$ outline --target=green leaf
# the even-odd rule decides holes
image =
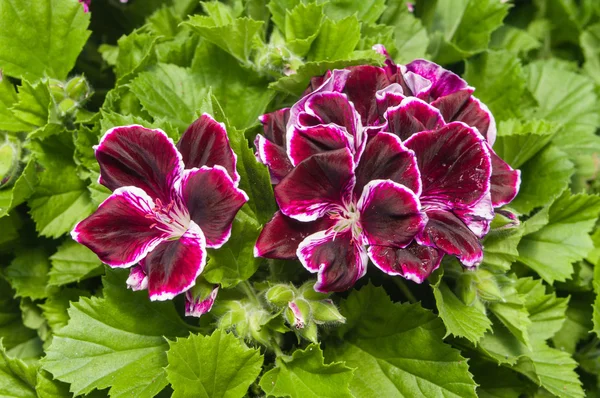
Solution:
[[[548,224],[536,231],[523,237],[518,248],[520,261],[537,272],[546,281],[551,284],[555,281],[565,281],[573,272],[572,263],[583,259],[594,246],[592,240],[588,234],[595,224],[600,212],[600,196],[583,194],[573,195],[565,193],[549,207]]]
[[[42,362],[43,368],[53,374],[57,379],[71,384],[70,391],[77,395],[86,394],[95,389],[102,389],[110,387],[110,396],[115,397],[135,396],[140,397],[151,397],[158,393],[168,384],[164,368],[167,364],[166,352],[168,348],[168,344],[164,337],[172,338],[187,335],[188,331],[175,310],[172,302],[150,302],[146,292],[132,292],[125,287],[123,273],[110,272],[104,279],[104,298],[82,298],[76,303],[72,303],[68,311],[70,320],[67,325],[56,332],[45,357]]]
[[[63,0],[8,0],[0,4],[0,68],[8,75],[19,78],[33,79],[48,76],[62,80],[66,78],[91,32],[87,30],[91,15],[84,13],[82,5],[75,1]]]
[[[321,23],[323,19],[323,6],[315,3],[304,4],[300,3],[291,10],[287,10],[285,18],[285,34],[286,42],[290,49],[298,55],[303,57],[308,52],[312,43],[317,36],[321,27]]]
[[[35,128],[44,126],[48,123],[50,114],[49,107],[53,104],[48,85],[46,81],[39,81],[31,84],[24,79],[17,95],[18,100],[11,109],[14,116],[23,124],[28,126],[26,131],[34,130]]]
[[[565,153],[553,145],[547,147],[521,166],[521,183],[519,192],[516,198],[511,202],[510,206],[519,212],[525,214],[529,214],[533,209],[549,204],[559,195],[563,192],[568,185],[574,170],[573,164]]]
[[[334,20],[339,20],[356,14],[357,19],[363,23],[375,23],[379,18],[386,8],[386,0],[366,0],[362,1],[340,0],[331,0],[326,3],[326,14]]]
[[[5,216],[15,207],[22,203],[32,195],[38,182],[38,176],[36,170],[36,160],[30,159],[27,163],[22,173],[11,188],[0,190],[0,218]]]
[[[70,283],[80,281],[94,276],[101,275],[104,271],[102,264],[96,255],[88,248],[69,239],[67,240],[59,247],[57,252],[50,257],[52,265],[49,274],[49,285],[60,286]]]
[[[130,84],[130,89],[140,101],[146,111],[155,118],[162,118],[168,120],[182,132],[194,121],[197,115],[197,111],[202,105],[204,99],[208,92],[207,88],[203,85],[200,77],[189,69],[170,64],[157,64],[152,70],[140,73]]]
[[[140,72],[157,62],[156,52],[155,50],[158,39],[147,34],[136,30],[127,36],[121,37],[118,41],[118,51],[115,66],[115,71],[119,82],[124,82],[129,80]]]
[[[393,304],[383,289],[369,285],[358,291],[353,291],[348,298],[341,303],[341,312],[347,319],[347,323],[339,328],[340,339],[336,339],[326,346],[326,360],[345,361],[347,366],[356,369],[350,384],[350,390],[355,397],[392,396],[416,396],[475,397],[475,384],[469,372],[466,361],[458,351],[443,343],[444,327],[438,317],[431,312],[423,309],[419,304]]]
[[[14,115],[10,109],[18,99],[14,86],[7,78],[4,78],[0,73],[0,129],[13,132],[23,131],[28,129],[28,125],[19,120]]]
[[[517,54],[525,54],[532,50],[541,47],[541,43],[537,38],[526,31],[510,25],[503,25],[493,32],[490,43],[490,48],[497,50],[505,50]]]
[[[2,345],[2,339],[0,339],[0,395],[6,397],[15,397],[24,398],[29,397],[34,398],[38,398],[35,388],[36,380],[36,369],[30,366],[18,359],[9,357],[5,349]]]
[[[84,290],[74,289],[66,288],[68,289],[63,289],[48,298],[43,304],[37,305],[42,309],[43,315],[51,329],[55,332],[67,325],[69,320],[68,311],[71,302],[75,302],[79,300],[80,296],[89,297],[90,293]]]
[[[560,123],[543,120],[530,120],[524,121],[517,119],[508,119],[499,123],[497,140],[494,145],[494,150],[500,157],[514,168],[519,168],[526,162],[534,156],[549,143],[556,133],[561,127]]]
[[[9,350],[27,342],[29,340],[36,337],[35,331],[29,329],[23,325],[19,305],[19,301],[13,299],[14,291],[8,283],[0,277],[0,339],[3,339],[4,346]]]
[[[416,18],[408,9],[404,0],[388,0],[386,8],[379,21],[394,28],[395,38],[395,44],[398,54],[396,62],[407,63],[417,58],[425,58],[427,48],[429,44],[429,38],[427,32],[420,19]],[[388,51],[392,50],[388,48]]]
[[[512,263],[517,260],[519,254],[517,249],[523,235],[523,228],[506,228],[504,229],[492,229],[486,236],[483,241],[484,255],[482,266],[488,269],[501,271],[505,272],[509,270]]]
[[[554,334],[552,341],[555,348],[573,354],[576,350],[577,344],[583,339],[587,338],[593,327],[592,318],[592,307],[586,296],[580,297],[576,296],[572,296],[568,302],[568,306],[566,310],[566,316],[560,330]]]
[[[16,296],[21,297],[28,297],[34,299],[39,299],[47,297],[51,289],[47,286],[48,280],[48,273],[50,266],[47,253],[42,247],[33,249],[29,248],[17,251],[15,258],[5,272],[6,277],[16,291]]]
[[[585,62],[583,66],[584,70],[595,80],[596,84],[600,84],[600,25],[598,23],[588,27],[581,35],[580,38],[581,47],[583,51],[585,59]]]
[[[495,0],[440,0],[435,2],[421,1],[417,6],[423,5],[421,17],[430,34],[430,45],[427,51],[433,55],[434,61],[443,64],[456,62],[482,51],[486,50],[492,32],[500,26],[508,11],[508,5]]]
[[[169,342],[167,377],[173,388],[174,392],[173,397],[188,397],[193,396],[201,398],[223,397],[228,398],[244,397],[251,384],[255,381],[262,368],[263,358],[259,350],[249,348],[240,340],[233,335],[217,329],[211,336],[192,335],[184,339],[178,339],[174,342]]]
[[[318,344],[310,344],[305,350],[296,349],[290,357],[277,357],[276,362],[276,367],[264,374],[260,382],[261,388],[270,396],[278,397],[337,398],[349,398],[353,397],[348,387],[353,376],[353,370],[340,362],[325,364],[323,354]]]
[[[522,99],[525,89],[525,80],[520,61],[517,56],[505,51],[490,51],[476,57],[470,58],[466,63],[464,78],[476,88],[475,94],[481,101],[487,105],[496,119],[501,120],[520,116],[522,105]]]
[[[352,15],[341,20],[336,21],[326,18],[323,23],[320,31],[307,57],[311,61],[330,61],[347,59],[352,52],[356,47],[360,39],[360,24],[356,16]]]
[[[100,120],[100,129],[103,134],[113,127],[135,124],[139,124],[149,128],[158,128],[164,131],[167,135],[175,140],[179,137],[179,133],[176,128],[171,122],[161,118],[157,118],[152,122],[144,119],[141,117],[129,114],[130,115],[124,115],[113,112],[101,110],[102,117]],[[98,138],[94,144],[97,144]]]
[[[532,325],[527,308],[524,305],[524,299],[515,288],[512,284],[508,284],[501,287],[502,300],[495,302],[489,304],[489,309],[519,341],[530,349],[530,342],[529,329]]]
[[[470,360],[470,368],[474,376],[475,381],[478,383],[477,393],[480,398],[510,398],[526,396],[530,397],[537,388],[533,383],[529,383],[525,380],[517,373],[505,367],[501,367],[488,361],[482,360],[476,357]]]

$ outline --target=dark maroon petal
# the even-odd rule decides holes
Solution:
[[[416,158],[413,151],[406,148],[397,136],[387,133],[378,133],[369,139],[364,151],[356,168],[356,186],[354,192],[356,198],[359,198],[366,184],[373,180],[382,179],[387,179],[401,184],[412,190],[415,194],[420,195],[421,191],[421,177],[417,165]]]
[[[457,217],[461,219],[474,234],[480,238],[486,235],[489,231],[491,222],[495,216],[491,200],[491,196],[488,192],[482,199],[470,207],[465,209],[455,209],[453,212]]]
[[[315,93],[306,101],[306,112],[318,118],[322,124],[335,124],[341,127],[345,127],[347,131],[351,136],[355,136],[360,129],[360,117],[355,110],[354,105],[350,102],[345,94],[333,92]]]
[[[333,124],[321,125],[310,127],[291,127],[290,132],[288,149],[289,157],[294,165],[296,165],[314,154],[321,153],[346,148],[353,150],[353,146],[350,142],[346,132],[341,128]]]
[[[284,108],[274,112],[263,115],[259,117],[260,122],[263,124],[264,136],[274,144],[281,147],[285,147],[286,141],[285,137],[290,113],[290,108]]]
[[[128,267],[138,262],[142,259],[161,242],[169,237],[170,233],[166,232],[166,226],[160,225],[154,217],[153,209],[155,205],[151,198],[141,189],[136,187],[124,187],[118,189],[100,205],[96,212],[76,225],[71,234],[74,240],[88,247],[99,257],[102,262],[114,267]]]
[[[468,228],[462,221],[453,214],[447,211],[439,210],[431,210],[426,212],[429,219],[427,224],[423,230],[416,238],[417,242],[427,246],[434,246],[448,254],[456,256],[466,267],[475,267],[483,260],[483,252],[481,244],[477,237]]]
[[[154,130],[137,125],[112,128],[104,135],[99,144],[95,149],[95,154],[100,167],[100,175],[99,182],[112,190],[126,186],[135,186],[141,188],[152,198],[157,198],[166,203],[171,202],[172,188],[184,167],[180,154],[172,141],[163,131],[158,129]]]
[[[376,93],[380,90],[390,85],[390,82],[384,69],[379,67],[367,65],[349,67],[350,71],[343,91],[354,105],[361,118],[362,124],[366,126],[372,125],[378,122],[379,116],[376,99]]]
[[[151,301],[162,301],[171,299],[192,287],[205,266],[207,257],[206,250],[206,243],[203,233],[195,223],[191,222],[189,230],[177,240],[164,241],[153,250],[142,262],[148,276],[148,289]]]
[[[421,283],[435,270],[439,267],[443,254],[440,250],[413,242],[410,245],[403,249],[381,246],[371,246],[368,250],[369,256],[374,264],[384,272],[390,275],[400,275],[417,283]]]
[[[187,128],[177,144],[177,148],[181,154],[186,169],[199,168],[203,166],[211,167],[218,165],[225,168],[234,182],[238,182],[240,177],[236,170],[236,156],[231,148],[225,127],[222,123],[219,123],[209,115],[205,113]]]
[[[216,299],[219,290],[219,286],[217,284],[212,290],[207,297],[194,297],[191,291],[194,289],[191,289],[186,292],[185,315],[188,316],[200,317],[202,315],[210,311],[212,308]]]
[[[296,251],[300,243],[308,236],[320,231],[325,230],[332,226],[333,224],[329,217],[324,217],[312,222],[301,222],[288,217],[284,215],[280,212],[276,212],[274,216],[264,227],[259,236],[254,249],[254,253],[255,257],[262,257],[276,259],[296,259]]]
[[[260,134],[256,136],[255,142],[255,146],[257,149],[256,156],[259,161],[267,166],[269,170],[271,178],[271,182],[275,184],[279,183],[293,168],[292,164],[284,147],[276,145],[261,135]]]
[[[130,268],[130,274],[126,282],[129,288],[134,291],[145,290],[148,285],[148,279],[145,271],[141,265],[137,265]]]
[[[414,134],[422,131],[433,130],[440,128],[445,124],[444,120],[438,109],[435,108],[425,102],[414,97],[410,97],[403,100],[399,106],[393,107],[386,112],[385,117],[387,124],[383,131],[390,132],[398,136],[401,140],[405,140]]]
[[[444,208],[467,207],[480,200],[489,189],[489,183],[491,172],[491,163],[488,148],[479,133],[460,122],[453,122],[437,130],[421,132],[410,137],[405,143],[406,147],[413,150],[416,156],[423,184],[423,190],[420,198],[423,205],[430,204],[435,204]]]
[[[394,83],[379,91],[375,94],[379,116],[383,116],[390,107],[398,106],[402,101],[405,98],[404,91],[398,83]]]
[[[225,169],[220,166],[216,166],[212,168],[204,167],[197,169],[185,170],[181,182],[181,195],[189,211],[191,219],[200,227],[206,239],[206,245],[210,248],[217,248],[222,246],[230,237],[233,220],[241,207],[249,200],[245,192],[237,188],[227,173]]]
[[[475,127],[484,137],[491,146],[495,142],[497,130],[495,120],[488,108],[475,97],[470,96],[460,111],[449,119],[445,120],[452,121],[460,121],[472,127]]]
[[[512,168],[505,162],[490,148],[492,171],[490,183],[491,200],[494,207],[498,207],[511,202],[515,198],[518,193],[521,181],[520,176],[520,170],[515,170]]]
[[[458,114],[459,115],[461,111],[468,103],[473,90],[470,88],[464,89],[432,101],[430,104],[434,107],[440,110],[440,112],[446,122],[454,121]]]
[[[418,59],[406,65],[407,71],[412,72],[430,81],[432,85],[427,91],[431,99],[435,99],[441,97],[446,96],[460,90],[468,87],[467,83],[457,75],[432,62],[422,59]],[[413,92],[416,96],[419,92]]]
[[[354,169],[354,163],[352,155],[348,149],[343,149],[314,155],[299,164],[274,188],[275,196],[281,210],[284,214],[300,221],[313,221],[321,217],[334,207],[341,206],[348,202],[355,184]]]
[[[297,256],[306,269],[312,272],[318,272],[318,282],[314,285],[314,290],[325,293],[345,291],[354,285],[356,281],[366,273],[368,258],[364,247],[353,239],[351,229],[341,232],[331,230],[321,231],[307,237],[298,247]]]
[[[418,232],[422,230],[425,225],[427,217],[420,210],[419,198],[410,189],[389,180],[375,180],[366,185],[358,203],[358,209],[360,213],[360,224],[363,230],[364,243],[371,245],[381,245],[399,247],[404,247],[410,243]]]

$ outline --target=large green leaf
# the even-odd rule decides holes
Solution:
[[[192,335],[184,339],[178,339],[174,342],[169,342],[167,377],[174,390],[173,397],[178,398],[190,397],[209,398],[240,398],[245,396],[249,387],[255,380],[261,371],[263,360],[259,350],[249,348],[240,340],[233,335],[217,329],[210,336]]]
[[[360,39],[360,24],[356,16],[350,16],[338,21],[334,21],[330,19],[326,18],[321,27],[321,29],[308,55],[309,61],[330,61],[346,59],[356,47]]]
[[[62,244],[50,259],[52,266],[49,273],[49,279],[48,283],[51,285],[59,286],[74,282],[78,282],[84,279],[102,274],[104,270],[100,261],[96,255],[88,248],[69,239]]]
[[[341,339],[330,339],[325,350],[326,360],[345,361],[347,366],[356,369],[349,388],[355,397],[392,396],[416,396],[475,397],[475,385],[465,360],[458,351],[443,343],[444,327],[438,317],[417,304],[393,304],[383,289],[369,285],[358,291],[353,291],[348,298],[341,303],[341,312],[347,319],[347,323],[339,329]]]
[[[38,299],[47,297],[51,289],[47,286],[48,282],[48,273],[50,266],[47,251],[40,247],[35,249],[30,248],[19,250],[15,258],[5,272],[7,278],[11,283],[12,287],[16,290],[16,295],[22,297],[28,297],[34,299]]]
[[[391,0],[387,2],[387,6],[381,17],[381,22],[394,28],[395,44],[398,54],[395,60],[398,62],[407,63],[417,58],[425,58],[426,52],[429,42],[427,31],[420,20],[411,13],[406,5],[404,0]]]
[[[0,68],[8,75],[20,78],[34,79],[48,76],[64,80],[74,65],[78,55],[90,34],[87,29],[90,19],[90,15],[84,13],[82,5],[72,0],[8,0],[0,2]]]
[[[18,359],[9,357],[2,345],[2,340],[0,337],[0,395],[4,397],[33,398],[38,398],[35,388],[36,382],[36,369],[30,366]]]

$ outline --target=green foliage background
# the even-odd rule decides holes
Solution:
[[[76,0],[0,0],[0,297],[0,397],[128,396],[223,397],[263,396],[290,397],[516,397],[579,397],[599,394],[600,345],[600,231],[596,224],[600,209],[600,137],[600,3],[595,0],[419,0],[412,13],[404,0],[234,0],[200,3],[196,0],[94,1],[88,15]],[[285,311],[264,294],[273,284],[293,282],[297,286],[312,278],[298,263],[254,259],[252,248],[262,226],[276,209],[266,169],[255,161],[251,143],[259,130],[257,116],[294,103],[312,77],[330,69],[365,63],[381,64],[384,60],[370,48],[380,42],[400,64],[424,56],[462,75],[495,115],[498,126],[497,153],[523,174],[520,195],[506,208],[520,215],[517,226],[499,213],[485,242],[485,261],[476,271],[466,272],[451,258],[422,286],[371,271],[351,292],[332,296],[336,306],[304,286],[282,288],[288,296],[307,303],[313,323],[301,331],[290,326]],[[175,139],[204,111],[226,123],[249,202],[236,217],[230,243],[211,253],[203,281],[223,286],[214,309],[200,320],[183,317],[183,299],[152,304],[145,293],[125,289],[126,272],[107,269],[89,250],[73,242],[68,234],[76,222],[92,213],[110,192],[96,182],[99,171],[92,148],[109,127],[136,123],[160,128]]]

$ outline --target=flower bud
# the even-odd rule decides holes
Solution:
[[[321,293],[314,290],[314,286],[315,282],[313,281],[308,281],[301,286],[298,290],[301,295],[308,300],[313,300],[317,301],[327,299],[329,296],[329,294]]]
[[[478,269],[476,273],[477,277],[477,290],[479,297],[486,301],[490,301],[494,302],[503,300],[504,296],[496,280],[495,276],[490,272],[482,269]]]
[[[314,321],[318,324],[334,322],[337,323],[345,323],[345,317],[341,315],[335,304],[329,299],[319,301],[312,301],[310,304],[312,312],[312,317]]]
[[[19,166],[21,150],[19,142],[15,139],[11,139],[6,135],[3,143],[0,144],[0,188],[7,186],[16,180],[19,174]]]
[[[49,83],[49,90],[52,97],[55,103],[59,103],[64,99],[68,96],[67,95],[65,91],[63,82],[60,81],[56,79],[50,79],[48,85]]]
[[[288,307],[285,312],[285,317],[289,324],[297,329],[303,329],[311,320],[311,310],[310,306],[307,301],[300,299],[288,303]]]
[[[297,331],[297,332],[301,337],[310,341],[318,344],[318,332],[316,323],[312,322],[310,322],[305,328],[298,330]]]
[[[212,309],[219,290],[219,286],[206,283],[197,283],[194,287],[187,291],[185,296],[186,300],[185,311],[185,316],[190,316],[199,317]]]
[[[70,98],[65,98],[59,103],[58,107],[62,115],[63,114],[67,114],[73,112],[77,107],[77,103],[73,100]]]
[[[86,79],[82,76],[77,76],[69,80],[65,85],[65,89],[66,93],[70,98],[79,103],[84,101],[91,95],[91,90],[89,85]]]
[[[293,289],[288,285],[281,284],[271,287],[266,293],[266,299],[271,303],[279,307],[285,306],[294,299],[295,295]]]

